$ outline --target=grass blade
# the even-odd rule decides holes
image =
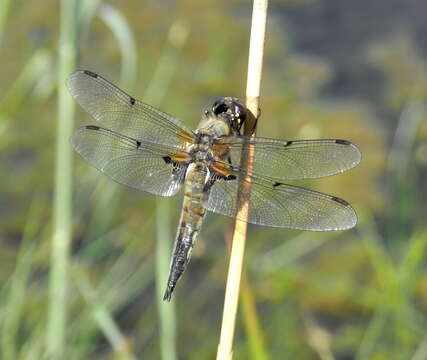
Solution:
[[[170,260],[172,234],[170,230],[170,212],[168,200],[162,199],[158,199],[156,209],[156,232],[157,236],[156,249],[156,293],[160,324],[160,336],[161,358],[164,360],[173,360],[177,359],[176,348],[176,321],[174,303],[166,303],[162,300],[164,288],[168,277],[168,272]],[[164,97],[174,74],[180,50],[185,43],[188,35],[188,30],[186,26],[177,20],[171,27],[168,34],[168,40],[166,47],[155,71],[151,82],[145,93],[144,100],[153,105],[158,106]]]
[[[132,88],[132,86],[136,77],[137,63],[137,49],[135,40],[130,26],[123,15],[115,8],[109,5],[102,4],[98,11],[99,18],[106,23],[115,37],[120,48],[120,52],[122,57],[121,66],[121,83],[129,92]]]
[[[49,306],[48,313],[47,346],[48,356],[56,359],[65,358],[65,340],[67,301],[68,269],[71,238],[72,214],[72,149],[69,142],[73,127],[74,103],[65,86],[65,81],[68,75],[75,69],[76,53],[77,11],[78,0],[62,0],[60,4],[60,28],[59,51],[58,88],[58,115],[55,172],[54,207],[54,216],[49,287]]]
[[[0,3],[0,47],[2,43],[4,30],[6,23],[7,18],[9,13],[10,5],[10,0],[2,0]]]
[[[79,289],[86,301],[90,304],[92,315],[95,319],[103,333],[113,348],[118,359],[134,360],[137,358],[133,355],[130,343],[122,333],[105,304],[103,300],[92,286],[83,272],[76,266],[73,270],[73,277]]]
[[[33,260],[34,252],[38,244],[35,238],[37,233],[39,233],[42,222],[41,217],[44,202],[35,196],[32,202],[25,226],[23,232],[20,249],[18,255],[16,264],[13,275],[11,277],[11,281],[4,310],[4,317],[2,321],[1,353],[4,360],[13,360],[17,358],[18,350],[16,344],[20,324],[24,312],[25,300],[29,281],[33,265]]]

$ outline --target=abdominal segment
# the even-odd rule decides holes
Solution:
[[[170,301],[174,289],[178,281],[184,272],[191,257],[191,253],[201,227],[206,211],[203,205],[204,193],[204,186],[208,170],[204,169],[196,168],[191,164],[187,174],[187,180],[185,186],[185,191],[183,205],[180,222],[178,228],[174,249],[172,255],[169,277],[166,290],[164,296],[164,300]]]

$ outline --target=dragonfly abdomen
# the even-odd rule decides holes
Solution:
[[[185,189],[183,205],[174,248],[172,256],[169,277],[164,297],[164,300],[170,301],[172,293],[179,279],[185,270],[187,265],[190,260],[192,250],[202,225],[203,219],[206,213],[203,202],[204,196],[204,188],[208,173],[206,166],[197,162],[190,165],[187,174],[187,179],[185,185]]]

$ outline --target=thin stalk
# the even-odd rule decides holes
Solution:
[[[245,332],[248,336],[249,358],[256,360],[269,360],[271,357],[267,349],[264,336],[256,307],[256,304],[253,292],[247,279],[247,272],[244,268],[242,272],[241,293],[241,300],[243,324],[245,328]],[[228,252],[231,252],[231,232],[226,230],[225,235],[226,243]]]
[[[309,312],[303,314],[303,319],[305,324],[307,335],[307,339],[308,343],[312,349],[316,352],[320,360],[335,360],[335,359],[331,350],[331,336],[329,332],[317,325],[317,324],[314,318]]]
[[[157,306],[159,314],[160,325],[159,329],[160,351],[162,360],[173,360],[177,359],[176,346],[176,326],[175,303],[164,303],[163,298],[164,287],[167,282],[171,248],[172,233],[170,227],[170,219],[171,217],[169,204],[163,199],[158,199],[156,207],[156,232],[157,236],[156,251],[156,290]]]
[[[22,107],[24,103],[28,101],[28,95],[34,87],[32,95],[33,99],[41,100],[45,95],[49,93],[51,80],[48,74],[52,66],[52,61],[50,53],[44,49],[37,49],[31,56],[20,72],[19,76],[15,80],[10,87],[5,95],[0,101],[0,135],[1,139],[0,146],[0,152],[8,147],[13,140],[11,136],[7,136],[7,132],[11,129],[14,124],[14,118],[18,110]],[[45,82],[45,88],[38,91],[37,87],[40,83],[42,78]]]
[[[426,334],[417,348],[416,351],[412,357],[411,360],[422,360],[427,358],[427,334]]]
[[[75,282],[86,301],[91,307],[91,313],[107,340],[111,345],[115,352],[116,359],[129,360],[137,360],[133,352],[131,344],[127,337],[123,334],[113,318],[109,308],[108,309],[104,301],[90,283],[83,271],[76,266],[73,270],[73,274]]]
[[[129,256],[122,256],[114,266],[116,269],[112,271],[122,274],[129,273],[133,274],[128,278],[123,276],[119,277],[115,274],[110,273],[108,278],[104,280],[95,290],[97,294],[97,300],[106,312],[109,311],[108,316],[113,319],[112,314],[123,306],[128,302],[136,297],[139,292],[142,292],[149,287],[153,276],[152,272],[153,264],[152,259],[146,259],[141,267],[135,264],[129,270],[125,263]],[[71,342],[76,337],[84,337],[87,333],[87,336],[95,331],[95,324],[92,320],[96,320],[96,326],[99,326],[98,319],[93,317],[92,309],[88,304],[79,315],[74,318],[70,324],[69,329]],[[112,283],[113,278],[118,280]],[[103,332],[103,327],[100,327]]]
[[[256,305],[253,293],[247,280],[246,272],[244,271],[242,275],[242,282],[241,295],[242,307],[244,323],[249,339],[250,359],[257,360],[267,360],[271,359],[266,347],[264,335],[261,328],[258,314],[256,309]]]
[[[65,86],[66,77],[75,69],[76,53],[77,9],[78,0],[61,0],[60,7],[59,69],[58,74],[58,118],[55,169],[54,214],[49,291],[49,302],[47,332],[47,351],[49,357],[57,359],[66,358],[65,349],[67,300],[68,268],[70,252],[72,217],[72,149],[68,142],[72,132],[74,112],[74,103]]]
[[[115,37],[120,48],[122,58],[121,65],[121,84],[126,87],[128,91],[131,91],[135,82],[137,66],[137,46],[131,28],[126,19],[115,7],[108,5],[102,4],[99,8],[98,12],[99,16],[109,27]]]
[[[220,339],[217,354],[217,360],[227,360],[232,359],[232,351],[238,305],[239,293],[243,262],[247,225],[246,221],[236,220],[233,238],[226,288]],[[251,29],[246,96],[246,105],[249,111],[253,116],[253,121],[259,117],[259,99],[262,69],[263,56],[268,0],[254,0]],[[249,187],[243,187],[238,196],[238,218],[247,218],[249,207],[248,201],[250,189]],[[247,152],[242,154],[242,165],[248,167],[249,173],[252,166],[253,152],[253,148]],[[254,123],[245,125],[245,135],[250,135],[254,136]]]
[[[27,295],[29,279],[34,265],[33,261],[34,253],[38,244],[35,234],[39,233],[43,223],[41,219],[43,213],[42,208],[46,204],[35,195],[33,199],[23,232],[20,249],[18,255],[16,265],[11,280],[6,302],[3,310],[1,348],[2,359],[7,360],[13,360],[18,358],[18,346],[16,344],[20,327],[24,312],[25,300]]]
[[[6,20],[7,20],[10,8],[10,0],[2,0],[0,3],[0,46],[1,46],[3,38],[4,31],[6,24]]]
[[[159,313],[160,327],[160,345],[161,359],[166,360],[173,360],[177,359],[176,346],[176,320],[174,303],[166,303],[162,300],[163,296],[164,287],[167,281],[170,260],[172,233],[170,229],[170,205],[163,199],[158,199],[156,206],[156,232],[157,236],[156,249],[156,287],[157,305]],[[145,93],[144,100],[152,105],[157,106],[162,102],[176,69],[176,65],[178,58],[180,49],[184,46],[188,35],[188,30],[186,26],[177,20],[172,25],[168,34],[168,41],[165,49],[156,69],[151,82]]]

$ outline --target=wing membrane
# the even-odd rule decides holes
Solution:
[[[266,177],[279,181],[318,178],[343,172],[354,167],[360,162],[361,156],[359,149],[353,144],[344,140],[323,139],[317,140],[283,141],[264,138],[259,138],[251,139],[247,137],[240,136],[236,137],[225,137],[220,139],[216,145],[223,154],[228,147],[228,152],[226,155],[233,166],[239,166],[242,152],[253,146],[255,151],[253,169],[250,174]]]
[[[135,99],[124,92],[99,75],[88,71],[78,71],[70,75],[67,81],[67,86],[71,94],[82,107],[87,112],[96,120],[103,124],[105,127],[127,136],[140,140],[140,141],[147,140],[151,142],[177,146],[185,149],[185,142],[190,142],[193,136],[193,132],[189,129],[178,119],[153,107]]]
[[[93,166],[117,182],[139,190],[162,196],[172,196],[178,191],[184,180],[187,164],[183,162],[178,164],[164,159],[181,150],[178,147],[163,145],[145,141],[141,141],[105,128],[94,126],[87,126],[79,129],[72,135],[71,142],[76,151]]]
[[[243,174],[235,171],[236,177],[227,177],[221,176],[215,180],[210,189],[208,200],[205,205],[207,210],[233,218],[237,216],[238,204],[237,197],[239,188],[250,185],[250,192],[245,196],[249,201],[249,210],[248,219],[239,218],[253,224],[275,227],[280,227],[305,230],[323,231],[332,230],[344,230],[354,227],[357,221],[357,217],[354,210],[345,200],[326,194],[277,182],[273,182],[269,179],[251,175],[244,179]],[[223,168],[227,168],[227,164],[222,163]],[[222,166],[217,161],[216,166]]]

